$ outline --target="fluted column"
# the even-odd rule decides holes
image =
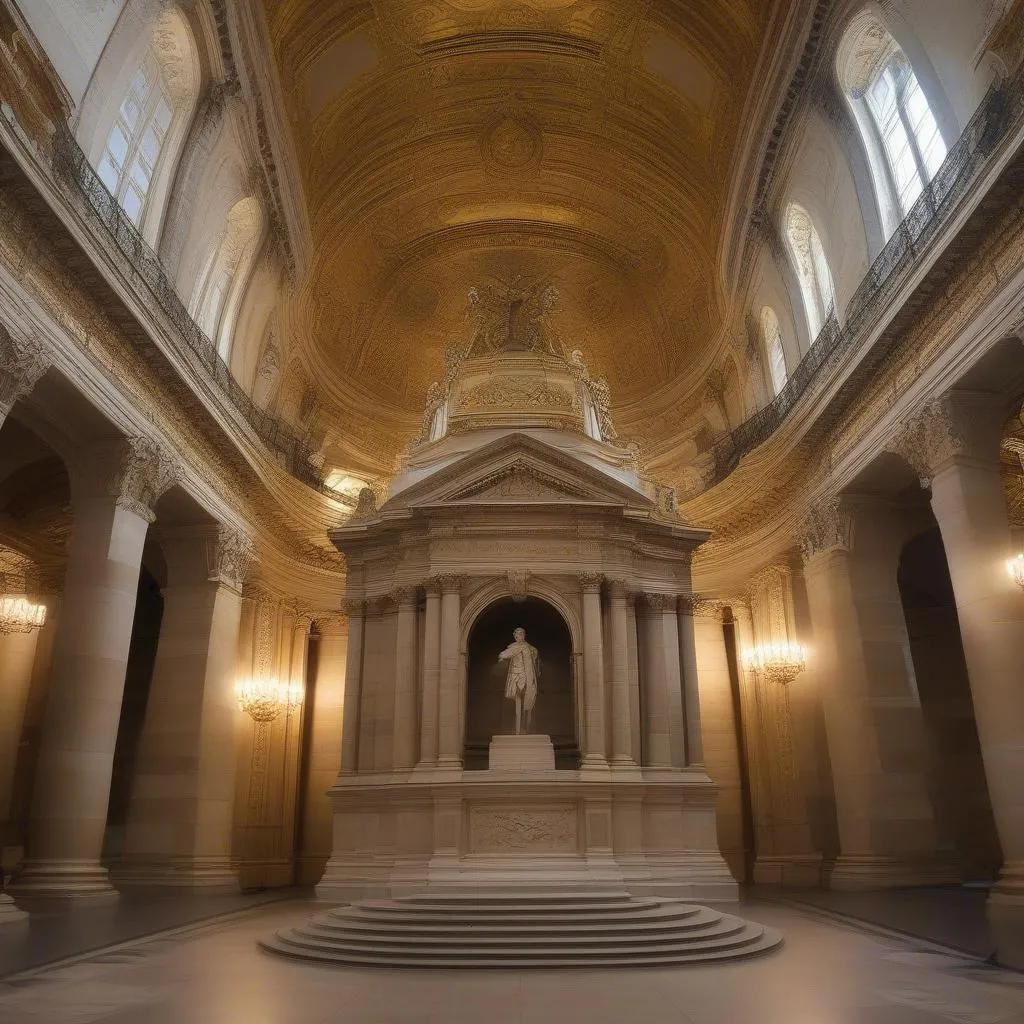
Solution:
[[[643,697],[643,759],[645,768],[667,770],[672,768],[672,754],[669,721],[670,717],[668,693],[666,684],[668,652],[668,644],[665,635],[665,621],[660,600],[663,595],[645,595],[643,613],[640,620],[643,647],[641,684]]]
[[[342,724],[341,775],[356,774],[358,766],[358,756],[364,636],[365,603],[361,600],[348,600],[344,608],[348,621],[348,635],[346,656]]]
[[[583,615],[584,732],[585,747],[581,767],[586,768],[602,768],[607,766],[606,752],[604,674],[600,593],[602,576],[594,573],[580,573],[579,578],[582,591]]]
[[[441,592],[441,607],[438,742],[438,767],[457,769],[462,765],[460,726],[461,675],[460,640],[461,592],[464,576],[453,574],[444,574],[439,577]]]
[[[160,543],[169,570],[159,640],[143,727],[139,741],[122,860],[117,872],[117,883],[185,887],[205,890],[237,888],[237,877],[232,866],[232,821],[235,793],[237,707],[234,689],[241,610],[241,587],[250,549],[247,537],[219,525],[161,530]]]
[[[74,528],[70,546],[63,601],[34,786],[26,861],[11,890],[17,894],[71,897],[113,896],[106,868],[100,864],[114,756],[144,541],[153,514],[152,505],[174,481],[174,468],[156,444],[145,437],[93,447],[82,462],[72,468]]]
[[[704,767],[704,761],[695,635],[692,598],[683,597],[679,599],[677,608],[685,731],[685,762],[688,767]]]
[[[410,770],[416,765],[417,715],[416,711],[417,627],[417,590],[412,586],[397,589],[394,595],[398,610],[396,638],[394,736],[393,767],[397,770]]]
[[[429,767],[436,765],[438,754],[438,713],[441,642],[441,596],[439,583],[435,578],[426,583],[426,603],[424,617],[424,663],[422,669],[422,702],[420,722],[420,766]]]
[[[628,590],[622,581],[609,581],[609,587],[612,681],[612,764],[619,766],[635,766],[632,754],[632,724],[629,671],[628,624],[627,604]]]

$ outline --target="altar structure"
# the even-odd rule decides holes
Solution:
[[[331,537],[346,559],[349,630],[341,772],[330,793],[334,814],[333,852],[316,894],[334,902],[442,890],[610,890],[712,901],[736,899],[738,887],[717,848],[714,787],[703,765],[691,596],[691,554],[709,535],[680,520],[670,491],[640,479],[633,451],[615,441],[603,382],[592,378],[579,351],[567,354],[545,314],[554,298],[548,290],[529,309],[477,328],[467,344],[446,353],[446,377],[432,387],[421,433],[380,506],[366,489],[356,516]],[[527,747],[549,736],[555,763],[517,757],[510,701],[504,698],[508,665],[497,658],[522,626],[539,653],[542,676]]]

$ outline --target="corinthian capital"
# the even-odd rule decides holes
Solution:
[[[48,347],[40,340],[32,336],[14,336],[0,325],[0,422],[21,397],[29,393],[52,363]]]
[[[121,441],[110,463],[106,489],[119,506],[151,521],[155,518],[154,506],[164,494],[182,478],[181,466],[162,443],[143,435]]]
[[[852,511],[848,503],[838,496],[830,496],[813,505],[805,517],[802,531],[801,546],[804,558],[809,559],[818,554],[831,550],[849,551],[852,547],[853,535],[853,518]]]
[[[246,577],[254,561],[255,553],[251,540],[245,533],[230,527],[219,525],[207,541],[207,553],[208,579],[212,582],[217,582],[240,592]]]

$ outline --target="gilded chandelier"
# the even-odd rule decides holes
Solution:
[[[786,684],[791,683],[807,666],[807,648],[801,644],[785,641],[781,641],[745,649],[743,653],[744,667],[749,671],[759,674],[771,683]]]
[[[0,634],[4,634],[16,632],[27,632],[40,627],[44,624],[46,616],[46,606],[28,601],[25,597],[8,595],[0,597]]]
[[[258,723],[268,723],[275,720],[285,712],[291,713],[301,705],[303,697],[303,686],[298,683],[283,683],[276,679],[247,679],[238,683],[236,689],[239,708]]]
[[[1018,553],[1015,557],[1007,560],[1006,563],[1007,570],[1011,577],[1020,588],[1024,589],[1024,553]]]

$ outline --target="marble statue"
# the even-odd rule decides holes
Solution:
[[[499,660],[506,660],[510,661],[505,691],[506,698],[515,701],[515,736],[523,735],[529,732],[531,715],[537,696],[540,671],[539,655],[537,649],[526,642],[526,630],[519,626],[513,632],[514,642],[499,654]]]

